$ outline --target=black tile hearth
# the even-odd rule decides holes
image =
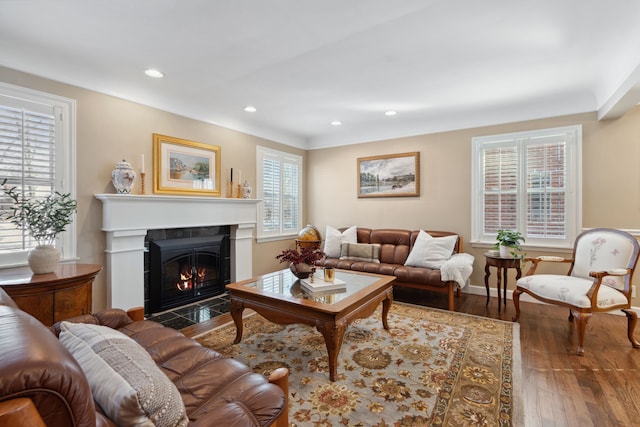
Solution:
[[[229,312],[230,306],[230,299],[227,293],[225,293],[214,297],[191,304],[163,312],[149,315],[146,319],[155,321],[165,326],[180,330],[185,328],[211,319]]]

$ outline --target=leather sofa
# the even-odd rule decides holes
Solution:
[[[440,269],[421,267],[410,267],[404,265],[417,238],[420,230],[386,229],[373,229],[357,227],[357,243],[372,244],[379,244],[379,263],[335,258],[326,258],[320,264],[327,267],[396,276],[394,287],[398,286],[442,292],[448,294],[448,309],[453,311],[455,307],[454,294],[460,296],[461,290],[454,281],[442,281]],[[434,238],[458,234],[453,232],[424,230]],[[462,240],[459,234],[452,253],[460,253],[462,245]]]
[[[66,320],[70,322],[108,326],[129,336],[146,350],[159,368],[175,385],[184,403],[189,426],[283,426],[287,426],[287,392],[288,371],[284,369],[273,373],[269,381],[238,361],[226,358],[178,332],[151,321],[143,320],[142,308],[128,312],[116,309],[111,309],[92,315],[86,315]],[[116,426],[94,400],[89,382],[78,362],[55,335],[61,331],[59,322],[49,329],[33,317],[19,309],[12,299],[0,287],[0,425],[66,426]]]

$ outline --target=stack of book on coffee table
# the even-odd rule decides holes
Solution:
[[[325,282],[322,278],[315,276],[313,282],[311,282],[311,278],[301,279],[301,287],[305,290],[311,293],[331,293],[342,292],[346,291],[346,282],[335,278],[333,282]]]

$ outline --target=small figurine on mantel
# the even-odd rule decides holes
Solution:
[[[252,193],[252,188],[247,180],[245,180],[243,184],[241,190],[243,200],[244,199],[249,199]]]

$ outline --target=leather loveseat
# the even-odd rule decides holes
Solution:
[[[184,404],[181,425],[196,426],[287,426],[287,369],[272,374],[275,385],[237,360],[226,358],[188,338],[179,332],[151,321],[132,319],[143,315],[141,310],[126,312],[114,308],[93,315],[86,315],[71,319],[64,327],[76,325],[81,328],[101,328],[92,325],[103,325],[123,333],[131,338],[146,350],[155,364],[175,386]],[[82,368],[56,335],[60,330],[60,322],[49,329],[27,313],[20,310],[11,298],[0,287],[0,425],[66,426],[116,426],[95,401],[90,383]],[[118,393],[109,390],[115,400]]]
[[[394,287],[398,286],[430,290],[448,294],[448,310],[454,310],[454,295],[457,291],[458,297],[462,292],[455,281],[442,281],[440,269],[434,268],[405,266],[408,257],[418,237],[420,230],[415,231],[399,229],[373,229],[357,227],[357,244],[379,244],[379,257],[376,262],[348,259],[326,257],[321,266],[395,276]],[[458,236],[453,249],[453,254],[461,252],[462,242],[461,237],[455,233],[444,231],[432,231],[424,230],[431,236],[435,238],[450,236]]]

